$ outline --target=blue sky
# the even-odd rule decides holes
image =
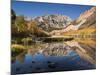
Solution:
[[[24,15],[26,17],[31,17],[32,18],[33,17],[46,15],[55,14],[59,14],[68,16],[72,19],[74,20],[75,19],[83,12],[91,8],[93,6],[83,5],[79,5],[65,4],[61,4],[51,3],[47,3],[33,2],[18,1],[12,1],[12,7],[11,7],[15,12],[17,15]]]

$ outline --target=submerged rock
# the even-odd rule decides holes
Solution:
[[[52,69],[57,67],[56,64],[57,63],[49,62],[48,65],[49,68],[53,68]]]

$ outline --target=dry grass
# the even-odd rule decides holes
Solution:
[[[65,32],[61,34],[63,35],[67,35],[65,36],[72,35],[78,35],[76,34],[81,35],[84,33],[85,34],[90,34],[94,32],[95,34],[96,30],[95,28],[86,28],[84,29],[73,31]]]

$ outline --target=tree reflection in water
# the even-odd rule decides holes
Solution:
[[[87,42],[84,43],[80,41],[77,41],[73,40],[71,41],[63,42],[59,42],[55,43],[57,42],[53,43],[55,42],[51,43],[53,42],[49,43],[34,43],[31,48],[26,51],[15,57],[16,59],[14,60],[16,61],[11,64],[17,66],[19,65],[16,65],[17,60],[18,61],[24,65],[24,66],[28,67],[26,66],[30,65],[31,67],[31,69],[35,68],[37,69],[35,70],[33,71],[32,71],[29,69],[31,72],[40,72],[53,71],[52,69],[56,69],[54,71],[61,70],[67,70],[84,69],[95,68],[95,41],[91,40],[90,40],[91,42],[89,43],[90,42],[85,43]],[[27,61],[28,62],[27,65],[25,65],[24,64],[26,63],[26,59],[26,58],[30,58],[31,59]],[[62,68],[62,66],[65,67],[67,68]],[[12,65],[12,69],[14,68]],[[91,43],[92,41],[94,43]],[[44,68],[42,67],[43,65],[44,67]],[[36,70],[38,69],[38,71],[36,71]],[[22,70],[21,73],[23,73]],[[73,67],[70,66],[72,65]],[[88,41],[87,39],[86,41]],[[34,63],[34,67],[33,65]],[[47,67],[46,65],[47,63]],[[30,57],[27,57],[28,56]],[[30,64],[29,63],[30,61]],[[37,68],[36,67],[37,65]]]

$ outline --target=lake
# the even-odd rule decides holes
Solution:
[[[12,62],[11,66],[12,74],[21,74],[34,73],[47,72],[64,71],[82,70],[84,70],[95,69],[96,67],[94,62],[92,61],[95,61],[95,45],[91,44],[93,43],[87,45],[87,44],[80,43],[76,41],[68,41],[66,42],[55,42],[49,43],[51,42],[47,43],[35,43],[33,44],[31,49],[27,50],[27,52],[24,52],[17,56],[15,61],[13,62]]]

